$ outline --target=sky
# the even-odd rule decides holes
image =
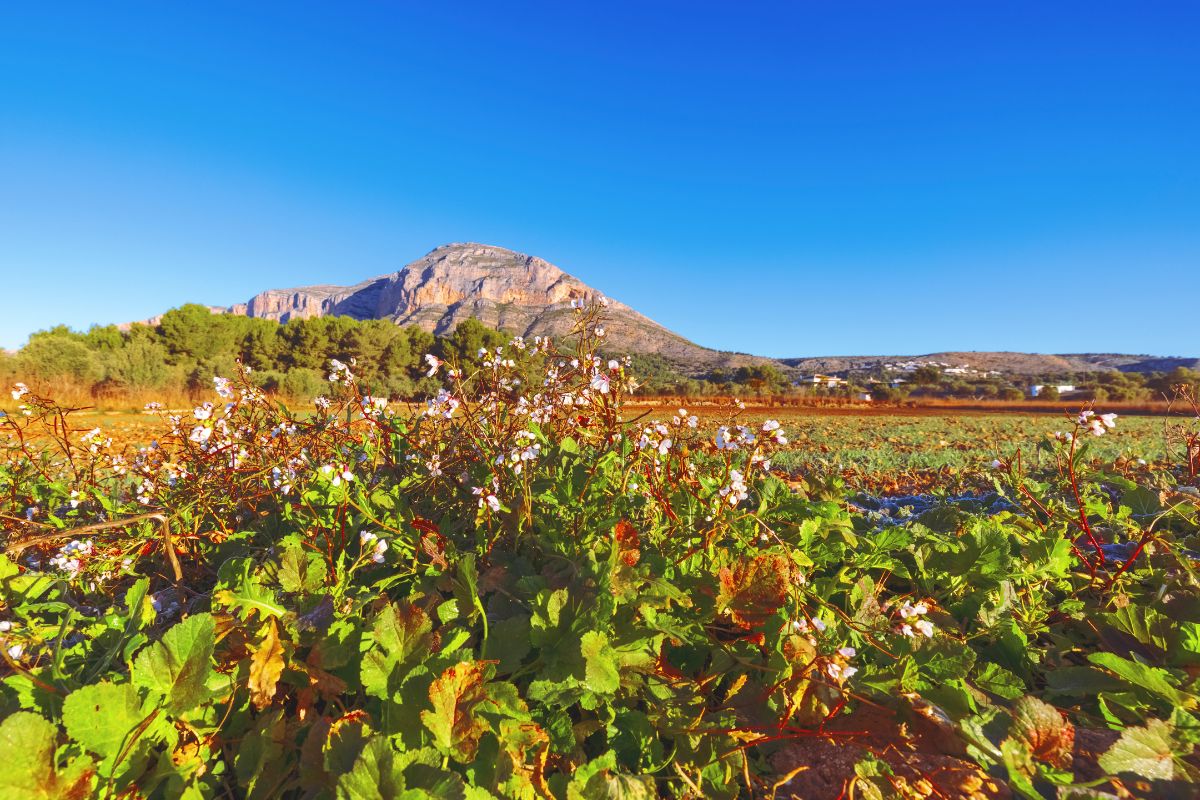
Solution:
[[[17,348],[32,331],[63,323],[77,328],[146,318],[185,302],[231,305],[268,288],[355,281],[393,271],[445,242],[477,241],[538,255],[701,345],[765,355],[920,354],[944,350],[1095,351],[1198,356],[1200,302],[1200,5],[1193,2],[832,2],[346,3],[115,2],[8,3],[0,6],[0,347]]]

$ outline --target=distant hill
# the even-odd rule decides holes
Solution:
[[[1164,357],[1148,355],[1108,354],[1044,354],[1013,352],[971,351],[953,351],[919,355],[814,357],[781,359],[781,363],[805,373],[840,373],[852,370],[867,370],[889,363],[924,362],[948,364],[954,366],[966,365],[980,371],[997,371],[1002,373],[1023,375],[1057,373],[1073,373],[1112,370],[1127,372],[1148,372],[1169,371],[1181,366],[1200,370],[1200,359],[1183,357]]]
[[[439,335],[449,333],[463,320],[474,317],[490,327],[529,337],[537,335],[564,336],[572,326],[571,300],[593,301],[602,293],[543,259],[495,246],[475,243],[457,243],[440,246],[396,272],[374,277],[351,286],[325,285],[265,290],[245,302],[226,307],[209,306],[214,313],[236,314],[279,321],[328,315],[343,315],[358,319],[389,319],[400,325],[415,325]],[[770,364],[792,375],[845,372],[907,361],[934,362],[1013,374],[1068,373],[1114,369],[1124,371],[1168,371],[1180,365],[1200,369],[1200,358],[1112,354],[1039,354],[1008,352],[942,352],[916,356],[839,356],[775,359],[709,349],[678,335],[616,300],[610,300],[608,331],[614,349],[624,352],[658,355],[683,374],[700,375],[715,369]]]
[[[457,243],[441,246],[396,272],[376,277],[351,286],[322,285],[264,291],[247,301],[225,308],[223,312],[279,321],[328,315],[343,315],[358,319],[389,319],[400,325],[415,325],[439,335],[451,332],[461,321],[473,317],[490,327],[525,336],[545,335],[560,337],[569,332],[573,323],[571,301],[579,299],[590,302],[603,294],[543,259],[494,246],[472,243]],[[695,373],[719,367],[736,367],[745,364],[770,363],[770,359],[718,351],[702,347],[669,330],[618,301],[610,300],[607,333],[616,350],[660,355],[683,372]]]

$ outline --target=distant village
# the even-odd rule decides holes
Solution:
[[[819,394],[849,394],[858,400],[891,399],[899,392],[905,393],[919,386],[931,386],[952,381],[971,383],[1008,383],[1000,371],[977,369],[968,364],[955,364],[934,360],[906,360],[908,361],[867,363],[854,369],[835,374],[815,374],[802,376],[791,382],[795,388]],[[1029,398],[1049,397],[1060,398],[1082,393],[1076,385],[1065,383],[1029,383],[1020,390]]]

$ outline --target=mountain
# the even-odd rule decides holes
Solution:
[[[416,325],[439,335],[450,333],[463,320],[475,317],[487,326],[528,337],[539,335],[561,338],[572,329],[572,300],[595,301],[601,293],[547,261],[500,247],[474,243],[457,243],[441,246],[399,270],[351,286],[321,285],[264,291],[245,302],[226,307],[209,306],[214,313],[237,314],[279,321],[340,314],[358,319],[387,319],[401,325]],[[944,352],[915,356],[840,356],[775,359],[714,350],[690,341],[611,298],[606,326],[613,351],[657,355],[681,373],[698,376],[715,369],[770,364],[793,376],[817,373],[837,374],[908,362],[934,362],[942,365],[1021,375],[1060,374],[1107,370],[1134,371],[1168,371],[1178,366],[1200,368],[1200,360],[1193,358],[1114,354],[1042,354],[1007,352]]]
[[[570,332],[573,322],[571,301],[579,299],[592,303],[601,293],[543,259],[484,244],[456,243],[441,246],[396,272],[376,277],[351,286],[322,285],[264,291],[245,302],[222,309],[226,313],[283,321],[336,314],[360,319],[389,319],[400,325],[417,325],[438,335],[449,333],[462,321],[473,317],[490,327],[529,337],[537,335],[561,337]],[[678,369],[690,373],[745,364],[770,363],[770,359],[717,351],[692,343],[619,302],[611,300],[605,327],[615,350],[660,355]]]

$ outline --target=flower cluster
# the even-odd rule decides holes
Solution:
[[[1114,429],[1118,415],[1114,413],[1109,413],[1097,415],[1091,410],[1084,410],[1079,415],[1077,419],[1077,424],[1095,436],[1101,436],[1105,434],[1107,430]]]
[[[365,554],[369,549],[370,555],[370,560],[375,563],[383,563],[385,559],[384,555],[389,547],[387,540],[380,537],[375,533],[365,530],[360,532],[360,541]]]
[[[901,622],[896,628],[896,632],[908,637],[915,637],[918,632],[928,638],[932,637],[934,633],[934,626],[925,617],[929,611],[929,605],[925,602],[913,603],[907,600],[900,607],[897,612]]]
[[[75,577],[82,569],[81,558],[85,559],[94,553],[94,545],[92,540],[82,541],[74,540],[61,548],[59,552],[50,558],[49,564],[53,567],[67,573],[69,577]]]

